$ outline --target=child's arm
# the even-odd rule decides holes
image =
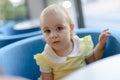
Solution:
[[[99,37],[99,41],[95,48],[93,50],[93,55],[88,58],[87,57],[87,62],[91,63],[92,62],[97,60],[101,58],[104,52],[105,46],[107,39],[110,34],[110,32],[108,32],[108,29],[104,29],[106,30],[102,31]]]
[[[42,80],[53,80],[53,74],[51,73],[45,73],[41,72],[42,78]]]

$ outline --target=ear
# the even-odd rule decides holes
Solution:
[[[70,24],[71,33],[72,32],[73,32],[75,27],[74,24]]]
[[[74,34],[74,28],[75,28],[74,24],[70,24],[70,32],[71,38]]]

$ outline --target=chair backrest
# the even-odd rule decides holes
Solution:
[[[40,36],[37,36],[25,39],[14,43],[2,48],[1,50],[0,48],[0,64],[2,68],[4,73],[10,75],[20,76],[34,80],[38,80],[37,79],[40,75],[39,67],[36,64],[35,60],[33,59],[33,55],[35,55],[35,54],[43,51],[45,43],[42,37],[43,36],[38,35]]]
[[[7,22],[0,27],[0,32],[4,35],[11,35],[11,32],[13,32],[13,26],[17,23],[14,21],[9,21]]]
[[[20,76],[32,79],[33,80],[37,80],[37,79],[40,75],[39,68],[36,64],[35,60],[33,59],[33,55],[35,55],[37,53],[41,53],[43,51],[45,43],[42,36],[37,36],[29,38],[28,38],[14,43],[2,48],[0,51],[0,64],[3,68],[4,72],[7,74]],[[111,34],[109,38],[108,39],[107,44],[106,42],[105,52],[103,56],[103,58],[114,55],[120,53],[120,43],[119,39],[120,39],[118,32],[119,34],[119,31],[110,30]],[[76,30],[77,35],[80,37],[86,36],[87,35],[91,35],[94,43],[96,45],[98,41],[99,33],[100,35],[101,30],[85,29],[79,29],[81,30]]]
[[[23,39],[34,36],[39,35],[42,33],[40,31],[36,31],[36,32],[27,33],[16,35],[6,36],[2,34],[0,34],[0,48],[1,48],[9,44],[17,41]]]
[[[110,30],[111,32],[111,34],[109,38],[108,39],[107,43],[106,44],[105,51],[103,57],[103,58],[117,54],[120,54],[120,31],[118,30]]]
[[[22,30],[17,30],[11,29],[11,33],[10,31],[7,35],[17,35],[27,33],[35,32],[36,31],[40,31],[40,27],[36,27],[34,28]]]
[[[102,58],[108,57],[113,55],[118,54],[120,53],[120,31],[119,30],[115,30],[111,29],[109,30],[111,34],[108,38],[105,48],[105,51]],[[76,30],[77,35],[80,37],[86,36],[87,35],[91,35],[93,40],[94,45],[95,47],[98,42],[100,32],[101,34],[102,29],[97,29],[83,28],[85,29]]]
[[[7,36],[10,35],[8,36],[13,35],[17,35],[27,33],[38,31],[40,31],[40,26],[37,26],[33,28],[28,29],[18,30],[14,29],[14,26],[18,23],[15,21],[9,21],[7,22],[3,25],[0,27],[0,31],[3,35]],[[31,25],[32,25],[32,24],[31,23]],[[22,25],[21,26],[22,28]]]

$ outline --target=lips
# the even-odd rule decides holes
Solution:
[[[53,44],[57,44],[61,41],[54,41]]]

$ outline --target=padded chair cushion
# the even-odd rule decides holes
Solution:
[[[40,35],[42,33],[39,31],[35,31],[37,32],[34,32],[22,34],[9,36],[5,36],[1,34],[0,35],[0,48],[1,48],[9,44],[23,39],[28,38],[33,36]]]
[[[43,39],[42,40],[42,36],[35,36],[37,37],[32,37],[28,39],[22,40],[12,44],[5,47],[0,50],[0,65],[2,66],[3,70],[6,73],[4,74],[13,75],[20,76],[32,79],[33,80],[37,80],[37,79],[40,75],[39,67],[36,64],[35,60],[33,59],[33,55],[35,54],[43,51],[45,43]]]
[[[11,75],[15,75],[24,77],[29,78],[33,80],[37,80],[37,79],[40,75],[39,67],[37,65],[34,59],[33,60],[33,55],[35,55],[37,53],[41,53],[43,51],[45,43],[42,36],[37,36],[33,37],[22,40],[19,41],[11,44],[2,48],[1,50],[0,48],[0,65],[2,66],[5,73]],[[105,51],[103,57],[103,58],[107,57],[120,53],[120,36],[119,38],[120,33],[119,33],[120,31],[112,30],[110,30],[111,34],[108,39],[106,44]],[[87,35],[91,35],[95,46],[97,44],[99,35],[102,30],[98,29],[99,30],[93,29],[78,29],[80,30],[76,30],[77,35],[80,37],[86,36]]]

